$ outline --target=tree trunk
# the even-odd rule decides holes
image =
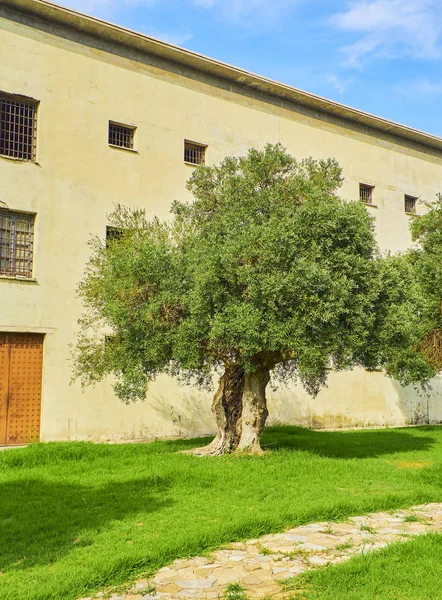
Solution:
[[[212,407],[212,412],[216,420],[218,430],[215,438],[209,445],[202,448],[195,448],[191,453],[202,456],[218,456],[230,452],[235,449],[238,444],[240,436],[240,425],[242,410],[242,400],[244,384],[244,369],[235,365],[227,365],[220,381],[219,386],[214,396]]]
[[[265,391],[270,378],[270,373],[268,368],[264,367],[259,367],[255,372],[245,374],[244,388],[242,400],[242,414],[240,426],[241,430],[241,434],[239,442],[236,449],[240,452],[246,452],[252,454],[262,454],[263,452],[260,443],[260,438],[263,431],[268,414]]]

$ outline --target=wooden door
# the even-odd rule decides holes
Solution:
[[[4,334],[0,333],[0,445],[19,445],[39,441],[40,437],[42,371],[43,352],[43,335],[35,334],[22,334],[18,333]]]
[[[0,333],[0,446],[6,445],[6,434],[7,412],[9,389],[9,342],[7,334]]]

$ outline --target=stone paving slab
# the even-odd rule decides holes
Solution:
[[[280,582],[310,569],[343,562],[355,555],[381,548],[393,542],[405,541],[412,536],[433,532],[442,532],[442,502],[417,506],[408,510],[401,510],[351,517],[345,523],[316,523],[293,528],[279,534],[267,535],[245,542],[233,543],[207,557],[197,557],[189,559],[180,559],[161,569],[151,579],[141,579],[135,582],[126,593],[102,592],[95,597],[80,600],[102,600],[106,598],[113,600],[216,600],[224,597],[226,588],[231,583],[241,583],[250,599],[269,597],[277,599],[283,596]]]

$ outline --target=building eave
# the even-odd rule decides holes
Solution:
[[[298,104],[326,115],[364,127],[372,134],[377,131],[405,141],[442,151],[442,138],[406,126],[347,106],[224,63],[128,29],[43,0],[0,0],[0,4],[9,7],[14,10],[45,19],[53,23],[80,31],[97,38],[191,68],[195,70],[260,92],[274,98]]]

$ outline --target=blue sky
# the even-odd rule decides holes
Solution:
[[[360,109],[442,137],[442,0],[120,0],[61,0],[64,5],[164,40],[265,76]]]

